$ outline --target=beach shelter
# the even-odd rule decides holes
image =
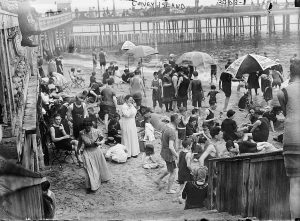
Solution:
[[[266,70],[266,69],[271,67],[277,65],[278,63],[269,58],[255,54],[248,54],[239,58],[232,63],[226,70],[226,72],[230,74],[234,77],[237,78],[241,78],[243,74]]]
[[[208,54],[203,52],[197,51],[193,51],[191,52],[187,52],[183,54],[176,60],[176,64],[180,65],[187,64],[188,64],[195,67],[201,66],[205,66],[204,67],[209,65],[216,64],[215,60]]]
[[[130,41],[125,41],[122,46],[121,49],[122,50],[126,51],[131,49],[136,46],[135,45],[135,44]],[[129,54],[128,56],[128,69],[129,67]]]

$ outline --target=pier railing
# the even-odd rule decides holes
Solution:
[[[231,7],[223,6],[212,6],[202,7],[204,6],[196,7],[187,7],[183,9],[175,10],[171,10],[167,7],[161,7],[145,9],[125,10],[122,12],[115,12],[107,10],[101,10],[81,11],[77,11],[73,13],[74,19],[79,20],[93,19],[97,19],[102,18],[102,19],[125,18],[131,18],[152,17],[163,16],[170,15],[168,16],[199,14],[224,13],[243,12],[247,12],[266,11],[266,5],[243,5],[241,6]],[[285,3],[281,4],[273,4],[273,10],[278,10],[282,9],[295,8],[288,4]]]
[[[283,158],[282,151],[262,154],[252,154],[230,158],[222,158],[210,160],[209,165],[209,196],[211,209],[214,208],[218,210],[218,212],[227,212],[233,215],[241,215],[244,217],[257,217],[258,219],[269,220],[285,220],[290,219],[289,204],[289,180],[286,175]]]
[[[72,21],[72,13],[70,12],[68,13],[64,13],[52,16],[46,17],[40,17],[39,20],[39,29],[41,32],[58,27],[68,23]]]

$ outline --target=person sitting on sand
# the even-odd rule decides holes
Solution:
[[[260,110],[256,110],[256,113],[258,117],[258,120],[254,123],[252,129],[251,127],[250,133],[246,133],[244,136],[243,140],[246,141],[250,139],[252,139],[256,142],[265,142],[268,140],[269,134],[269,122],[268,118],[262,116],[264,112]]]
[[[55,217],[56,207],[56,200],[55,195],[50,189],[50,182],[44,177],[43,176],[41,185],[42,191],[42,195],[44,211],[44,218],[51,219],[52,219]]]
[[[208,168],[204,166],[201,166],[198,168],[193,169],[192,173],[194,178],[194,181],[190,181],[186,183],[184,188],[182,192],[182,198],[186,200],[184,209],[202,208],[205,207],[205,200],[207,199],[208,193],[208,184],[205,180],[207,175],[208,169]]]
[[[114,144],[119,143],[120,145],[121,141],[121,130],[119,120],[120,122],[120,115],[116,113],[115,114],[110,120],[108,125],[108,129],[107,136],[108,138],[105,144],[107,145],[112,143]]]
[[[154,155],[154,146],[151,144],[147,144],[145,148],[145,152],[142,157],[143,167],[145,169],[155,169],[159,167],[159,165],[153,157]]]

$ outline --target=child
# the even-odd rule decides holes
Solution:
[[[267,106],[271,106],[270,105],[273,98],[273,96],[272,85],[270,76],[262,74],[261,78],[264,78],[265,83],[265,87],[263,95],[265,102],[266,100]]]
[[[210,90],[207,96],[207,97],[211,97],[209,99],[209,103],[212,102],[213,102],[217,103],[216,96],[217,93],[218,95],[219,91],[216,91],[216,86],[215,85],[211,85],[211,92]]]
[[[89,118],[92,122],[93,126],[93,128],[97,129],[97,120],[98,122],[97,114],[95,114],[94,109],[93,107],[88,107],[87,109],[89,117]]]
[[[206,137],[209,139],[211,139],[212,138],[210,134],[209,125],[207,123],[203,123],[202,126],[202,128]]]
[[[146,169],[154,169],[159,167],[159,164],[153,159],[154,151],[154,146],[151,144],[147,144],[145,148],[145,152],[142,158],[143,164],[143,168]]]
[[[96,80],[96,72],[92,72],[92,75],[90,77],[90,82],[89,86],[90,88],[93,83],[97,83]]]
[[[118,66],[114,66],[114,76],[113,76],[115,84],[119,85],[120,84],[122,83],[122,77],[121,79],[122,76],[119,70]]]
[[[191,151],[192,143],[191,139],[187,138],[185,139],[184,139],[182,143],[183,149],[180,153],[179,155],[178,168],[178,183],[180,184],[179,197],[178,195],[179,201],[179,203],[182,203],[182,199],[181,195],[187,181],[192,181],[193,179],[193,177],[191,173],[192,168],[191,167],[191,163],[192,155]]]
[[[74,77],[75,77],[77,81],[84,82],[84,79],[80,76],[79,76],[81,73],[81,69],[79,68],[78,67],[76,75],[74,71]]]
[[[44,209],[45,218],[53,219],[55,215],[56,202],[54,193],[49,189],[50,187],[50,183],[45,177],[43,178],[42,179],[41,187],[42,189],[42,194]]]
[[[161,100],[162,92],[162,80],[158,78],[158,72],[155,72],[153,73],[154,79],[152,80],[151,89],[153,89],[152,94],[153,105],[153,109],[155,109],[157,101],[158,103],[160,108],[162,108],[162,98]]]
[[[155,140],[155,136],[154,134],[155,130],[151,123],[150,124],[151,117],[150,115],[146,115],[144,116],[145,128],[145,132],[144,141],[149,142],[151,142]]]
[[[245,110],[248,105],[249,107],[249,94],[247,91],[240,99],[238,103],[239,110],[241,111]]]

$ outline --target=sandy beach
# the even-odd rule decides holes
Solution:
[[[97,220],[108,219],[130,219],[157,220],[157,219],[170,220],[196,219],[207,218],[211,220],[237,220],[238,217],[229,215],[225,213],[218,213],[214,210],[209,212],[202,209],[183,210],[185,204],[179,204],[176,200],[176,195],[170,195],[166,194],[166,186],[160,192],[154,182],[162,168],[150,170],[143,169],[142,164],[141,155],[135,159],[129,159],[125,164],[107,163],[112,174],[112,178],[108,183],[104,183],[95,194],[86,194],[85,190],[83,169],[71,161],[64,165],[61,170],[57,164],[51,166],[47,166],[43,173],[50,181],[52,191],[56,194],[57,206],[56,218],[61,219]],[[69,82],[70,80],[68,73],[71,67],[82,68],[82,76],[85,80],[86,88],[71,88],[71,94],[73,95],[87,88],[92,70],[92,62],[91,55],[73,54],[65,54],[63,62],[64,66],[64,74]],[[243,95],[244,89],[237,93],[237,83],[233,83],[232,92],[228,109],[232,109],[236,111],[235,119],[239,125],[247,121],[246,112],[240,112],[237,107],[238,99]],[[151,107],[152,103],[150,85],[155,67],[158,60],[145,65],[143,69],[146,82],[146,92],[147,96],[143,104]],[[108,61],[117,61],[120,71],[123,71],[127,59],[123,57],[118,57],[109,54]],[[210,73],[203,73],[199,78],[203,81],[205,94],[207,95],[210,85]],[[117,96],[129,94],[129,89],[127,84],[122,84],[114,87]],[[217,97],[217,108],[216,112],[217,114],[223,109],[225,95],[221,92]],[[283,125],[279,125],[275,133],[270,131],[269,142],[280,148],[280,144],[273,141],[272,138],[280,134]],[[164,164],[160,156],[160,139],[155,140],[155,156],[163,166]],[[259,95],[254,97],[254,103],[264,107],[266,104],[263,100],[261,91],[259,91]],[[191,101],[188,101],[188,113],[192,111]],[[100,72],[97,68],[97,80],[101,80]],[[203,106],[208,108],[208,99],[206,99]],[[135,66],[131,65],[129,70],[133,71]],[[175,188],[180,187],[177,183]],[[162,115],[168,115],[163,112]],[[99,128],[103,128],[102,124]]]

